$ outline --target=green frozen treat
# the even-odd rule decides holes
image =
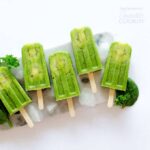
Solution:
[[[74,70],[72,64],[71,58],[68,52],[64,51],[60,51],[56,52],[51,55],[50,54],[49,60],[50,64],[50,68],[52,76],[53,83],[55,96],[56,97],[56,101],[67,99],[77,96],[79,96],[80,92],[79,87]]]
[[[11,115],[18,111],[25,106],[31,102],[31,100],[27,95],[26,93],[18,82],[8,69],[7,67],[0,67],[0,98],[2,102],[6,108],[7,110],[10,114]]]
[[[51,87],[50,86],[50,84],[48,72],[46,63],[43,49],[42,45],[38,44],[40,43],[37,43],[33,44],[29,44],[25,45],[22,49],[22,57],[23,69],[24,73],[25,87],[26,91],[39,90],[47,88]]]
[[[101,60],[99,55],[98,50],[95,43],[91,29],[87,27],[83,27],[85,28],[75,29],[74,28],[71,32],[71,34],[72,46],[75,58],[77,70],[78,70],[79,75],[86,74],[96,71],[97,71],[102,69],[102,65]]]
[[[102,86],[105,87],[116,90],[120,90],[125,91],[126,89],[127,82],[128,76],[129,67],[130,63],[131,52],[132,50],[130,46],[131,45],[126,44],[122,44],[118,42],[115,42],[111,44],[109,53],[107,59],[105,68],[103,76],[101,83]]]

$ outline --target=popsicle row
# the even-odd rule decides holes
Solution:
[[[50,71],[52,78],[53,87],[55,96],[57,101],[66,99],[68,103],[68,107],[71,117],[75,116],[75,110],[74,110],[72,98],[80,95],[80,90],[79,86],[73,67],[71,58],[69,53],[65,50],[61,50],[54,53],[49,56],[49,61]],[[42,45],[38,43],[25,45],[22,49],[22,59],[24,76],[25,90],[28,91],[37,91],[37,97],[38,101],[39,109],[44,109],[42,90],[46,88],[50,88],[50,81]],[[73,52],[75,57],[76,67],[79,75],[88,74],[88,75],[93,93],[97,92],[96,84],[95,84],[93,72],[97,71],[102,69],[102,65],[100,57],[93,37],[92,32],[89,27],[84,27],[84,28],[72,30],[71,35],[72,44]],[[101,84],[104,87],[110,88],[110,91],[108,105],[110,108],[113,104],[113,101],[115,90],[126,90],[126,88],[131,52],[131,47],[127,44],[123,44],[116,42],[111,45],[110,49],[106,63],[104,72]],[[8,111],[11,115],[18,111],[20,111],[23,116],[30,127],[33,127],[33,123],[27,113],[23,107],[29,104],[31,100],[18,82],[15,78],[6,67],[0,67],[0,98]]]

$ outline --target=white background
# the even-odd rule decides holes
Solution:
[[[133,107],[122,110],[116,107],[111,109],[106,108],[106,104],[99,105],[95,108],[84,108],[77,110],[77,116],[73,119],[69,118],[68,114],[64,114],[51,117],[38,124],[37,123],[33,129],[26,127],[17,128],[5,131],[0,131],[0,150],[51,150],[101,150],[134,150],[150,150],[150,110],[149,87],[150,79],[149,75],[150,69],[148,65],[150,65],[150,54],[149,56],[150,47],[148,43],[150,40],[150,4],[145,0],[125,0],[116,0],[112,1],[104,0],[73,0],[75,1],[67,0],[23,0],[0,0],[0,56],[11,53],[20,57],[22,45],[29,42],[34,42],[38,41],[43,44],[45,48],[51,48],[70,41],[69,33],[72,28],[87,25],[91,27],[94,33],[103,32],[107,31],[113,33],[119,40],[127,42],[131,44],[133,49],[130,74],[139,85],[140,92],[140,96],[137,103]],[[140,8],[140,14],[137,14],[136,19],[137,20],[142,16],[143,21],[138,23],[124,22],[126,18],[119,20],[123,17],[122,13],[125,13],[124,8]],[[126,12],[129,13],[128,19],[133,17],[131,12]],[[132,10],[134,14],[136,10]]]

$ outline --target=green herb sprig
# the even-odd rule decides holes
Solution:
[[[132,79],[128,78],[126,91],[116,91],[116,95],[115,104],[121,106],[123,108],[127,106],[132,106],[137,100],[139,95],[139,91],[138,87],[134,81]]]
[[[19,62],[17,58],[12,55],[7,55],[4,57],[0,57],[0,66],[5,66],[9,68],[10,69],[15,68],[19,66]]]

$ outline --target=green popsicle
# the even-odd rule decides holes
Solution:
[[[51,55],[50,54],[49,60],[50,64],[50,68],[52,76],[54,91],[56,99],[56,101],[64,100],[64,99],[68,100],[68,105],[70,110],[70,104],[71,105],[73,105],[72,100],[70,100],[74,97],[79,96],[80,92],[79,87],[75,74],[72,64],[71,58],[68,52],[64,51],[60,51],[56,52]],[[72,114],[75,112],[71,113],[70,111],[71,116],[73,116]],[[71,106],[72,107],[74,106]]]
[[[6,108],[10,115],[12,115],[17,112],[20,111],[22,113],[23,110],[26,113],[22,114],[25,119],[30,127],[33,127],[33,124],[29,117],[23,108],[24,107],[30,103],[31,103],[31,100],[25,92],[18,82],[8,69],[7,67],[0,67],[0,98],[2,102]],[[28,120],[25,118],[28,117]]]
[[[38,100],[40,110],[41,109],[43,109],[43,102],[42,89],[49,88],[50,86],[50,84],[48,72],[45,59],[43,48],[39,43],[34,43],[36,44],[29,44],[25,45],[22,49],[22,57],[23,69],[24,73],[25,87],[26,91],[30,91],[37,90]]]
[[[91,29],[87,27],[82,27],[84,28],[74,29],[71,32],[71,34],[72,46],[75,58],[76,65],[78,72],[79,75],[86,74],[90,75],[89,76],[90,81],[92,90],[94,93],[98,90],[96,90],[96,85],[95,85],[93,72],[97,71],[102,69],[102,65],[101,60],[99,55],[98,50],[95,43]]]
[[[101,86],[106,87],[111,89],[110,91],[110,95],[112,92],[112,96],[115,93],[114,90],[120,90],[125,91],[126,89],[127,82],[128,76],[129,67],[130,63],[131,52],[132,50],[129,44],[123,44],[118,42],[114,42],[110,47],[110,50],[108,55],[104,72],[101,83]]]

